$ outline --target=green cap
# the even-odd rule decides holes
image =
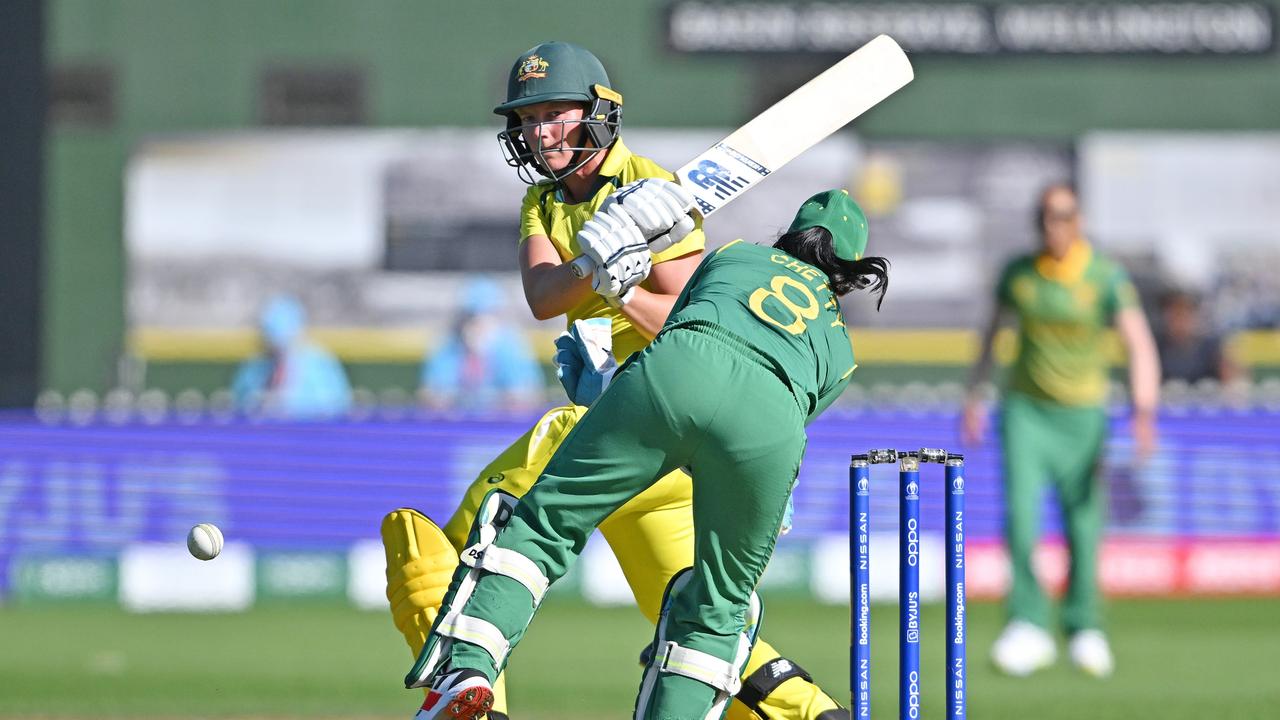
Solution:
[[[621,96],[611,89],[609,79],[601,62],[588,50],[570,43],[554,41],[540,44],[522,53],[513,66],[509,75],[507,87],[507,101],[494,108],[495,114],[505,115],[520,107],[548,101],[571,101],[589,103],[602,96],[621,105]]]
[[[831,233],[836,256],[846,261],[858,261],[866,249],[868,237],[868,227],[864,213],[844,189],[820,192],[804,202],[798,211],[787,232],[793,232],[821,226]]]

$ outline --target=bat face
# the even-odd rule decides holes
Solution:
[[[679,182],[694,194],[700,214],[705,217],[732,201],[761,180],[895,92],[913,79],[913,70],[904,52],[891,37],[880,35],[772,106],[681,168],[676,175]]]
[[[693,193],[700,213],[704,218],[732,200],[770,173],[769,169],[723,143],[719,143],[679,170],[678,181]]]

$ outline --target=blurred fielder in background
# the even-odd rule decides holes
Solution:
[[[608,319],[612,326],[603,348],[617,363],[643,348],[655,337],[699,262],[706,238],[687,212],[693,201],[673,184],[675,195],[655,189],[640,196],[652,211],[644,233],[634,232],[634,223],[615,201],[613,213],[596,212],[619,188],[646,178],[673,179],[671,174],[648,159],[632,154],[620,138],[622,100],[598,59],[585,49],[562,42],[547,42],[524,52],[517,60],[508,77],[507,101],[494,109],[508,124],[499,137],[509,163],[530,187],[520,210],[519,264],[527,302],[537,319],[565,316],[577,332],[586,332],[582,320]],[[419,655],[486,494],[496,489],[517,497],[524,495],[587,408],[571,405],[554,409],[482,471],[442,530],[419,512],[403,507],[386,516],[381,530],[387,557],[388,594],[394,619],[415,655]],[[675,574],[694,563],[694,534],[691,481],[683,471],[667,466],[664,475],[600,522],[600,530],[617,557],[642,613],[656,623],[664,589]],[[738,719],[836,720],[849,714],[814,684],[806,672],[761,640],[742,669],[743,692],[727,717]],[[568,263],[583,252],[598,263],[591,278],[578,279]],[[497,678],[493,718],[507,717],[503,686]],[[662,227],[658,219],[672,203],[679,206]],[[596,233],[580,232],[593,215]]]
[[[412,673],[432,685],[418,720],[474,720],[484,715],[492,699],[491,685],[528,626],[547,588],[569,569],[596,526],[679,466],[693,470],[696,556],[668,585],[635,706],[636,720],[720,720],[740,684],[763,612],[754,590],[773,551],[806,445],[805,426],[823,412],[845,389],[856,364],[837,298],[859,288],[887,289],[887,261],[864,255],[867,237],[865,217],[846,192],[830,190],[810,198],[772,248],[735,241],[706,257],[673,307],[670,319],[652,344],[625,365],[557,451],[536,483],[519,502],[499,491],[491,492],[433,632]],[[685,192],[671,182],[649,180],[621,189],[622,201],[604,205],[620,221],[644,192],[665,184],[674,195]],[[625,229],[617,228],[614,245],[626,248]]]
[[[1104,341],[1106,328],[1113,323],[1128,354],[1133,409],[1131,424],[1136,457],[1144,458],[1154,449],[1160,373],[1154,342],[1135,290],[1122,267],[1096,253],[1084,237],[1076,192],[1067,185],[1052,185],[1042,192],[1036,224],[1043,243],[1038,253],[1015,258],[1002,271],[996,290],[996,309],[983,337],[980,357],[971,374],[970,395],[961,419],[964,442],[976,445],[985,433],[987,415],[976,389],[990,375],[995,334],[1001,325],[1015,317],[1019,328],[1019,351],[1009,374],[1000,412],[1005,507],[1005,537],[1011,561],[1012,585],[1007,600],[1008,624],[993,646],[992,660],[1003,673],[1022,677],[1054,663],[1057,647],[1050,632],[1049,605],[1033,571],[1033,552],[1039,537],[1043,492],[1048,482],[1056,489],[1070,553],[1069,582],[1060,618],[1073,663],[1092,676],[1107,677],[1115,665],[1102,623],[1097,574],[1098,548],[1105,519],[1105,498],[1099,475],[1108,426],[1105,408],[1109,385],[1109,360]]]

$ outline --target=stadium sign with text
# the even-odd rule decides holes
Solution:
[[[736,3],[674,2],[668,8],[666,34],[669,47],[682,53],[847,53],[882,32],[894,37],[909,53],[967,55],[1155,55],[1235,56],[1268,53],[1275,47],[1273,6],[1258,2],[1081,3],[803,3],[769,2]]]

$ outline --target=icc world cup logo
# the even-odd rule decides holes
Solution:
[[[862,495],[869,494],[869,479],[864,477],[859,479],[857,485],[857,494]]]
[[[964,494],[964,480],[963,476],[958,476],[953,479],[952,486],[953,492],[957,494]]]
[[[913,481],[908,483],[905,489],[907,499],[913,500],[918,499],[918,491],[919,487],[917,483]]]

